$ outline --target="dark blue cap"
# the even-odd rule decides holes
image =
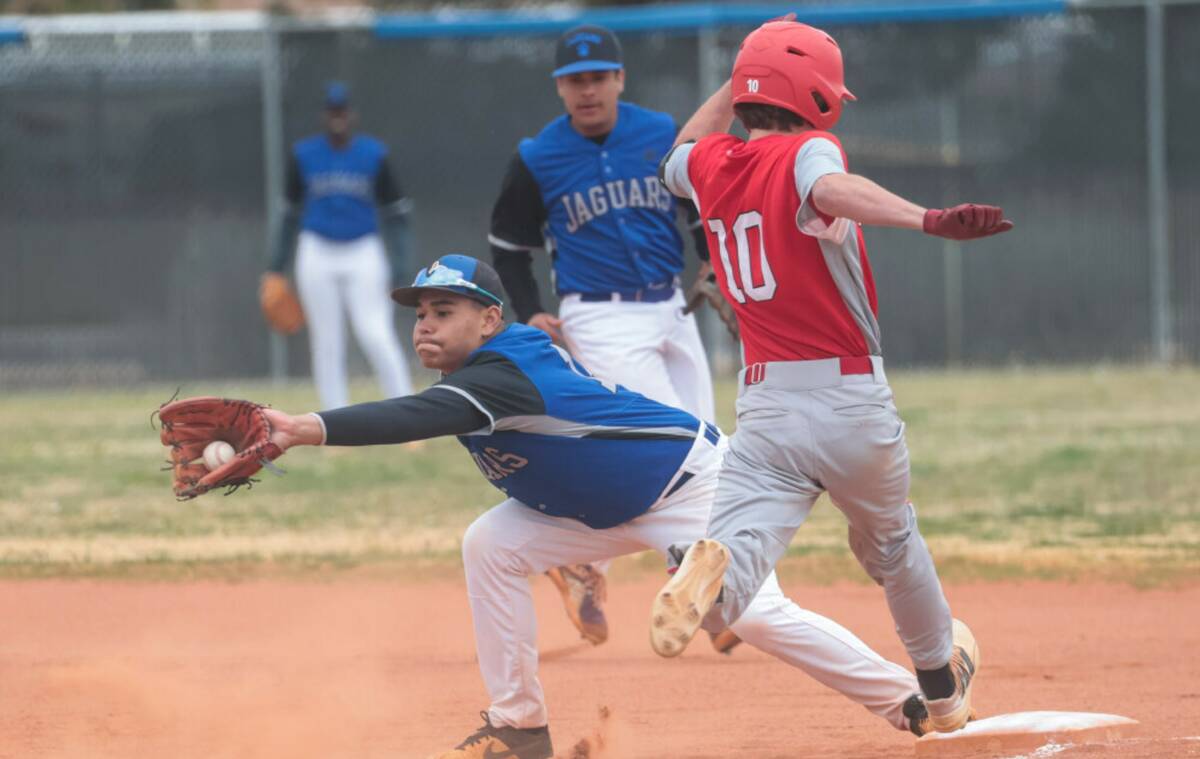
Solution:
[[[335,81],[329,83],[326,88],[324,105],[328,109],[340,109],[348,107],[350,103],[350,94],[348,86],[344,82]]]
[[[556,51],[556,67],[551,76],[558,77],[576,73],[591,71],[618,70],[623,68],[622,50],[619,42],[613,32],[606,28],[593,25],[581,25],[566,31],[559,39]]]
[[[461,254],[449,254],[443,256],[418,273],[411,286],[392,290],[391,298],[399,304],[411,307],[417,306],[422,292],[433,289],[451,292],[467,297],[489,306],[494,305],[503,306],[503,290],[499,276],[489,264],[469,256]]]

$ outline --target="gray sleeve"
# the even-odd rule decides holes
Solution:
[[[687,142],[674,147],[664,158],[660,165],[660,179],[663,185],[675,196],[686,199],[694,199],[694,189],[688,173],[688,159],[695,146],[695,142]]]
[[[844,162],[839,148],[830,140],[823,138],[815,138],[806,142],[797,153],[794,168],[794,177],[800,205],[797,211],[797,224],[804,230],[811,221],[820,220],[828,224],[833,220],[822,219],[822,214],[810,204],[810,195],[813,187],[818,179],[829,174],[846,173]]]

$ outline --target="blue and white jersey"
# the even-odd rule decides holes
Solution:
[[[466,398],[487,419],[484,427],[458,437],[487,479],[497,488],[529,507],[554,516],[574,518],[596,529],[611,528],[643,514],[661,497],[689,453],[699,433],[715,441],[719,432],[685,412],[656,402],[628,389],[596,380],[540,330],[514,323],[471,354],[464,366],[421,394],[454,393]]]
[[[382,142],[366,135],[355,135],[346,146],[339,148],[333,146],[325,135],[318,135],[300,141],[294,145],[289,181],[289,201],[303,203],[301,227],[331,240],[346,241],[357,239],[377,231],[376,202],[380,200],[381,181],[387,174],[386,162],[387,148]]]
[[[657,165],[673,144],[677,128],[671,116],[622,102],[614,130],[599,144],[575,131],[566,115],[551,121],[536,138],[522,140],[517,153],[536,183],[544,209],[545,233],[553,246],[556,287],[559,294],[634,291],[672,280],[683,268],[682,243],[675,223],[675,200],[657,180]],[[532,248],[540,243],[541,230],[525,230],[518,219],[507,220],[501,200],[499,218],[494,217],[491,242],[502,249]]]

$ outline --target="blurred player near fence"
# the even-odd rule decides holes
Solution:
[[[684,300],[678,285],[684,265],[683,242],[677,228],[677,212],[691,212],[690,227],[698,229],[691,204],[678,204],[656,180],[657,164],[671,147],[678,128],[671,116],[619,100],[626,84],[621,44],[609,29],[585,24],[568,30],[558,40],[553,78],[566,113],[547,124],[536,137],[522,140],[510,162],[492,216],[489,239],[495,264],[519,320],[548,333],[598,376],[711,422],[715,416],[710,370],[694,317],[683,312]],[[568,615],[584,637],[599,645],[608,635],[602,608],[605,564],[557,568],[548,573],[563,594]],[[548,248],[553,251],[554,284],[561,303],[557,318],[544,308],[532,270],[532,252]],[[708,251],[700,231],[695,250],[706,261]],[[727,648],[737,641],[728,637],[717,648]]]
[[[393,286],[403,283],[408,276],[407,219],[411,206],[394,173],[386,145],[375,137],[353,133],[356,119],[346,85],[335,81],[326,88],[323,115],[325,132],[297,141],[290,154],[287,169],[286,206],[275,235],[271,259],[263,283],[263,295],[287,282],[283,274],[295,253],[295,278],[309,332],[312,370],[322,409],[334,409],[349,404],[348,394],[345,315],[376,374],[385,398],[406,395],[412,390],[407,363],[394,326],[394,307],[388,295]]]

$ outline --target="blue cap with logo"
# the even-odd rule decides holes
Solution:
[[[556,51],[555,69],[551,76],[558,77],[581,72],[596,71],[618,70],[623,68],[622,51],[619,41],[610,29],[594,25],[581,25],[568,30],[559,39]]]
[[[503,306],[503,289],[499,276],[489,264],[469,256],[461,254],[449,254],[441,257],[419,272],[411,286],[393,290],[391,296],[394,301],[402,305],[413,307],[418,305],[421,294],[428,290],[441,290],[465,296],[488,306]]]
[[[326,87],[324,104],[326,109],[343,109],[348,107],[350,103],[350,94],[348,86],[344,83],[339,81],[329,82]]]

